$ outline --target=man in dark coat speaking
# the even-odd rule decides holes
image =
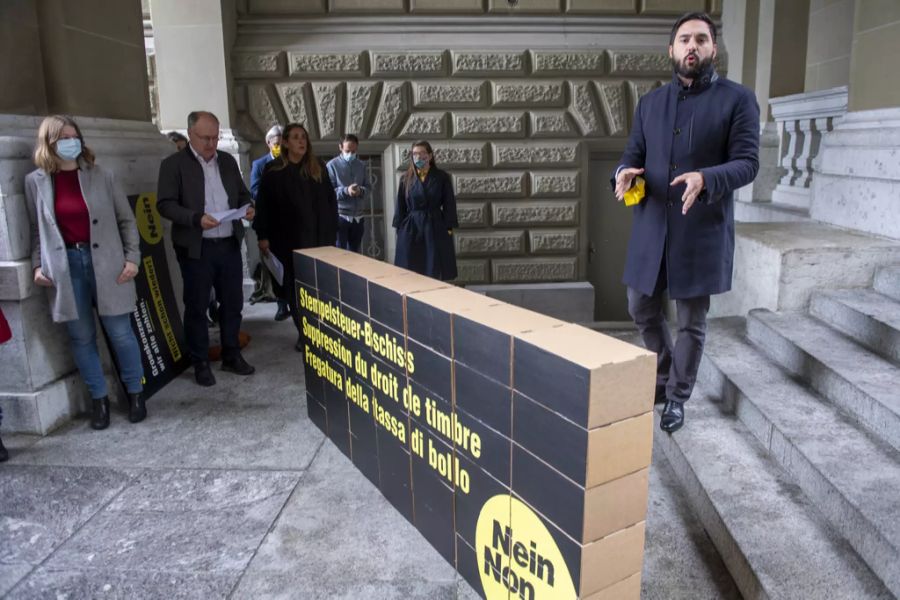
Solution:
[[[612,183],[620,201],[639,176],[645,179],[645,196],[635,208],[623,280],[627,287],[629,310],[648,349],[658,354],[656,401],[665,403],[660,424],[663,431],[674,432],[684,424],[683,404],[691,396],[703,350],[710,296],[728,291],[731,287],[734,246],[733,191],[752,182],[758,172],[759,109],[753,92],[716,74],[714,64],[717,51],[715,25],[705,13],[688,13],[677,20],[671,32],[669,51],[674,70],[672,82],[640,97],[627,146]],[[667,289],[677,308],[678,334],[674,346],[664,316],[663,292]]]

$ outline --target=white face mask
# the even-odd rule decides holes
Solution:
[[[356,154],[352,152],[342,152],[342,157],[345,161],[349,163],[356,159]]]

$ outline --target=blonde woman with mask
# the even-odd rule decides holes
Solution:
[[[47,288],[53,320],[66,324],[75,361],[92,397],[90,426],[95,429],[106,429],[110,421],[108,392],[96,343],[95,307],[111,344],[128,396],[127,416],[132,423],[142,421],[146,415],[142,384],[143,374],[140,349],[131,327],[130,315],[135,306],[136,296],[134,281],[140,260],[139,238],[132,209],[111,173],[95,164],[94,155],[86,145],[78,125],[70,117],[56,115],[45,118],[40,125],[34,159],[37,169],[25,178],[25,191],[31,223],[32,262],[35,285]]]

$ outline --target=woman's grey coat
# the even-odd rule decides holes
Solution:
[[[134,213],[125,194],[117,184],[111,173],[96,165],[92,168],[83,167],[78,171],[80,185],[90,216],[91,251],[97,291],[97,308],[100,315],[118,315],[132,312],[135,306],[136,296],[134,280],[119,285],[116,281],[128,261],[140,266],[139,234],[136,227]],[[55,218],[55,207],[52,175],[39,168],[25,177],[25,190],[31,225],[32,268],[42,267],[42,273],[53,282],[54,286],[48,289],[53,321],[60,322],[75,320],[78,316],[70,274],[66,247]]]

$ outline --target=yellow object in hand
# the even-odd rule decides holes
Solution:
[[[624,204],[627,206],[633,206],[639,204],[645,196],[645,181],[642,177],[638,176],[631,187],[624,193]]]

